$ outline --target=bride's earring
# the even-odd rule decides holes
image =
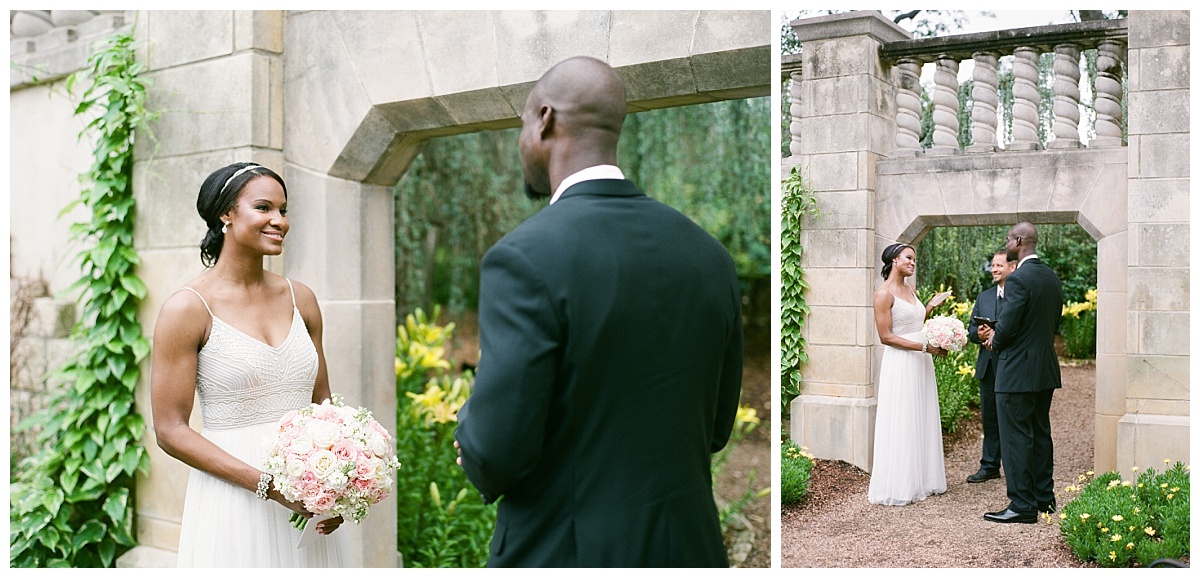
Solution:
[[[226,234],[228,229],[228,222],[223,222],[223,225],[221,229],[222,234]]]

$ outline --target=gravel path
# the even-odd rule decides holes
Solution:
[[[782,567],[979,567],[1002,568],[1068,568],[1095,567],[1076,560],[1059,537],[1058,525],[1044,520],[1036,524],[1000,524],[984,521],[981,514],[1003,508],[1008,503],[1003,478],[978,484],[967,484],[964,477],[976,471],[981,449],[981,428],[977,417],[944,439],[948,488],[945,493],[908,506],[896,507],[870,505],[866,498],[870,475],[844,462],[817,461],[809,497],[800,504],[781,507],[780,560]],[[1093,467],[1095,370],[1094,364],[1062,365],[1063,389],[1056,391],[1051,409],[1055,459],[1055,482],[1060,506],[1066,503],[1061,490]]]

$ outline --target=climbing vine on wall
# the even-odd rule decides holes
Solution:
[[[138,304],[146,296],[146,287],[133,271],[140,261],[134,249],[134,198],[131,184],[135,133],[144,130],[156,115],[145,109],[146,85],[138,76],[144,65],[136,61],[132,32],[114,35],[89,58],[87,68],[66,79],[68,94],[81,79],[88,82],[74,115],[91,119],[79,136],[95,142],[93,164],[81,178],[82,193],[62,214],[81,204],[91,209],[91,219],[71,225],[71,236],[80,246],[81,277],[69,290],[80,290],[81,319],[70,336],[80,352],[53,376],[64,386],[53,395],[49,408],[27,420],[21,427],[40,427],[41,450],[22,463],[10,488],[10,564],[14,567],[111,567],[119,555],[134,546],[133,507],[135,474],[149,471],[149,457],[140,443],[146,426],[135,406],[135,387],[140,376],[139,365],[151,349],[137,319]]]
[[[801,227],[804,216],[819,217],[820,213],[813,191],[805,184],[801,171],[794,166],[782,187],[782,217],[780,241],[781,259],[781,295],[780,299],[781,355],[781,399],[785,413],[792,399],[799,395],[802,380],[800,367],[807,362],[806,341],[803,336],[804,323],[810,310],[805,301],[804,292],[807,287],[801,262],[802,252]]]

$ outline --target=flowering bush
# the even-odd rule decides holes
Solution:
[[[265,470],[274,476],[274,485],[287,500],[302,502],[307,509],[315,514],[335,514],[357,524],[367,515],[369,507],[387,497],[392,491],[394,473],[400,466],[392,446],[392,437],[365,408],[353,408],[343,405],[340,394],[334,394],[332,399],[287,413],[281,419],[275,435],[268,439],[270,448],[265,459]]]
[[[935,376],[937,384],[940,419],[943,432],[954,433],[960,421],[971,416],[970,406],[979,406],[978,382],[974,375],[974,366],[978,353],[978,346],[965,340],[964,345],[956,351],[951,351],[944,357],[934,357]],[[937,308],[948,311],[964,328],[974,305],[974,301],[960,300],[952,295]],[[925,288],[917,291],[922,302],[927,302],[933,294],[942,292],[947,289],[943,286],[934,291]]]
[[[811,472],[814,465],[813,457],[805,447],[799,447],[790,440],[784,440],[781,449],[781,476],[780,480],[781,504],[793,504],[799,502],[807,495]]]
[[[1079,492],[1078,496],[1065,505],[1057,516],[1061,535],[1077,557],[1107,567],[1147,566],[1158,559],[1180,559],[1190,557],[1190,467],[1177,462],[1174,466],[1160,474],[1151,468],[1137,476],[1136,482],[1125,481],[1115,470],[1091,479],[1093,472],[1078,476],[1083,488],[1072,485],[1064,489],[1067,494]]]
[[[1071,302],[1063,306],[1061,328],[1067,357],[1076,359],[1095,358],[1096,347],[1097,290],[1093,288],[1086,292],[1085,301],[1081,303]]]

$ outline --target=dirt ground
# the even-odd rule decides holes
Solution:
[[[755,408],[760,422],[759,426],[734,446],[715,483],[718,496],[730,502],[742,496],[749,486],[756,490],[771,487],[770,421],[772,417],[771,406],[770,356],[767,332],[748,330],[746,337],[746,356],[744,362],[742,404]],[[747,568],[769,568],[771,564],[771,495],[750,501],[741,511],[740,516],[734,519],[727,540],[731,566]],[[449,358],[455,370],[466,364],[472,367],[478,360],[478,326],[472,311],[457,315],[442,314],[439,323],[454,322],[456,326],[449,347]],[[753,471],[753,485],[749,478]]]
[[[847,463],[818,460],[813,472],[809,496],[798,505],[784,505],[781,510],[780,550],[782,567],[810,567],[1073,568],[1095,567],[1076,560],[1059,536],[1058,525],[1046,519],[1036,524],[1000,524],[984,521],[981,514],[1004,508],[1008,502],[1003,478],[976,484],[967,484],[964,478],[978,469],[982,442],[982,430],[977,416],[944,440],[948,491],[907,506],[895,507],[870,505],[866,498],[870,475]],[[1095,365],[1089,363],[1062,366],[1063,389],[1056,391],[1050,410],[1054,445],[1054,477],[1060,507],[1068,501],[1060,492],[1093,466]]]

